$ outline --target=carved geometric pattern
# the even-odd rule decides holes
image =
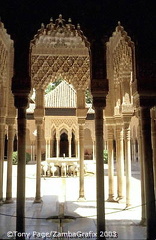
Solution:
[[[125,114],[132,114],[134,110],[133,108],[133,104],[131,96],[132,92],[132,82],[135,77],[135,72],[134,65],[135,67],[134,56],[134,44],[131,40],[131,39],[127,34],[127,33],[124,29],[120,24],[120,22],[119,22],[117,27],[116,27],[115,31],[107,44],[107,70],[109,81],[109,89],[110,87],[109,97],[114,99],[114,106],[112,106],[112,112],[114,112],[114,116],[122,117],[124,113]]]
[[[13,75],[13,42],[10,37],[7,33],[6,29],[4,28],[4,24],[3,24],[0,19],[0,94],[0,108],[2,107],[1,111],[0,112],[0,118],[4,120],[8,113],[8,116],[12,116],[12,113],[14,109],[12,108],[13,106],[14,105],[12,100],[10,99],[9,98],[12,93],[11,92],[11,79]],[[9,104],[9,109],[7,112],[7,108]],[[13,112],[13,117],[15,117],[15,115]]]
[[[112,62],[114,74],[114,84],[117,84],[122,82],[123,78],[123,73],[125,76],[125,72],[132,71],[133,65],[132,67],[133,61],[133,56],[132,52],[134,47],[134,43],[132,42],[130,37],[128,36],[126,31],[124,29],[120,24],[120,21],[117,26],[115,31],[107,44],[109,51],[107,51],[108,56],[107,57],[110,61],[110,56],[112,53]],[[108,68],[110,68],[110,66],[108,63]],[[108,69],[108,72],[112,71]]]
[[[45,89],[50,82],[54,82],[60,78],[60,77],[67,81],[68,83],[72,83],[75,89],[77,90],[81,89],[85,89],[88,87],[90,79],[90,63],[89,56],[48,56],[34,55],[36,56],[32,56],[31,69],[31,74],[33,86],[35,89],[40,88]]]
[[[36,34],[31,42],[30,48],[31,56],[31,70],[32,84],[35,89],[41,88],[45,89],[48,84],[57,80],[61,78],[69,83],[73,84],[75,90],[85,89],[89,86],[90,76],[90,68],[89,47],[89,43],[81,30],[79,25],[77,25],[77,29],[72,23],[71,25],[71,18],[66,25],[65,21],[60,14],[59,18],[55,20],[54,24],[52,18],[45,28],[44,24],[41,25],[41,29],[39,29],[37,34]]]
[[[54,119],[54,117],[51,121],[51,125],[52,124],[54,123],[56,127],[58,127],[62,124],[65,124],[71,128],[72,125],[77,125],[77,118],[65,118],[59,119],[61,118],[57,119]]]
[[[7,51],[5,46],[3,42],[0,40],[0,54],[1,52],[0,57],[0,82],[2,78],[3,80],[5,73],[6,75],[7,67]]]

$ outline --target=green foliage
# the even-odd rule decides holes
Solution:
[[[13,165],[17,165],[18,163],[18,152],[16,151],[17,152],[13,152],[12,157],[12,161]],[[31,155],[30,154],[26,152],[26,165],[31,159]]]
[[[62,81],[62,79],[60,79],[54,82],[55,83],[50,83],[47,87],[45,91],[45,95],[46,94],[50,92],[56,88]]]
[[[108,151],[106,150],[103,151],[103,157],[105,165],[106,164],[108,164]]]
[[[86,103],[92,103],[92,96],[89,89],[87,89],[85,93]]]
[[[26,165],[30,160],[31,162],[31,156],[27,151],[26,153]]]
[[[17,165],[18,160],[17,159],[17,151],[15,152],[13,152],[12,157],[12,161],[13,165]]]

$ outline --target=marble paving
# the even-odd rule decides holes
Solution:
[[[33,203],[35,192],[35,166],[27,166],[26,191],[26,198],[25,213],[26,217],[25,222],[26,227],[25,232],[26,239],[72,239],[96,239],[96,179],[94,174],[88,174],[85,178],[85,201],[78,201],[79,187],[79,177],[57,178],[56,177],[50,178],[42,178],[41,182],[42,190],[42,198],[43,202],[40,204],[35,204]],[[105,202],[106,224],[106,232],[101,234],[101,238],[104,234],[108,239],[129,240],[142,240],[146,239],[146,227],[139,225],[141,218],[140,181],[140,175],[138,165],[134,163],[132,174],[132,205],[129,209],[125,209],[125,202],[119,203],[113,203]],[[8,204],[3,204],[0,208],[0,239],[15,239],[16,232],[16,166],[14,166],[13,173],[13,191],[14,203]],[[105,185],[105,197],[107,201],[107,189],[108,183],[107,170],[106,168]],[[4,198],[5,196],[5,185],[4,187]],[[60,219],[56,217],[60,215]],[[4,177],[4,182],[7,180]]]

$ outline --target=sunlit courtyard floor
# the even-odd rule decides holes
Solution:
[[[35,194],[35,165],[27,165],[26,170],[26,220],[25,218],[26,225],[25,234],[27,239],[58,239],[71,239],[79,239],[80,237],[83,239],[96,239],[96,178],[95,174],[91,173],[86,174],[85,179],[85,201],[78,201],[79,195],[79,177],[64,177],[60,178],[56,177],[46,178],[41,178],[42,194],[42,198],[43,202],[39,204],[34,204],[33,202]],[[105,202],[106,224],[106,232],[101,234],[101,236],[118,237],[119,240],[134,240],[136,239],[141,240],[146,239],[146,227],[139,225],[141,218],[141,207],[140,178],[139,163],[132,163],[132,181],[131,188],[132,204],[129,209],[125,209],[125,202],[119,203],[115,203]],[[13,166],[13,191],[14,203],[8,204],[3,204],[0,208],[0,239],[15,239],[16,232],[16,179],[17,181],[16,166]],[[105,198],[107,201],[108,193],[108,186],[107,165],[105,165]],[[6,164],[5,162],[4,177],[4,198],[6,189],[5,185],[6,181]],[[62,215],[64,219],[62,220],[58,219],[54,219],[56,217]],[[47,220],[48,217],[52,218],[53,220]],[[115,178],[115,184],[116,182],[116,176]],[[115,191],[116,189],[116,183],[115,185]],[[67,216],[66,220],[64,216]]]

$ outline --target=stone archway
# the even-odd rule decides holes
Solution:
[[[75,135],[72,131],[71,145],[71,157],[76,157],[76,144]]]
[[[63,158],[68,157],[69,157],[69,147],[68,136],[66,132],[62,132],[60,136],[60,152],[59,156],[61,157],[65,157]]]
[[[118,187],[117,192],[118,200],[123,199],[124,195],[124,166],[125,164],[126,180],[126,205],[129,206],[130,204],[130,193],[131,171],[131,157],[130,134],[130,124],[134,111],[132,93],[132,82],[135,77],[134,45],[127,33],[121,25],[119,21],[115,31],[112,36],[107,43],[107,71],[109,82],[109,92],[107,97],[106,112],[106,119],[108,140],[109,176],[109,200],[114,202],[114,178],[113,174],[114,162],[113,139],[115,139],[116,145],[116,151],[117,175],[117,183]]]
[[[30,52],[31,76],[32,86],[36,91],[36,99],[35,97],[36,107],[34,113],[34,117],[36,122],[37,134],[37,179],[36,196],[35,201],[40,203],[41,199],[39,191],[40,187],[40,175],[41,153],[41,129],[43,128],[43,124],[45,112],[44,101],[44,92],[49,83],[54,82],[60,78],[73,85],[74,88],[77,94],[76,115],[78,120],[79,129],[80,161],[80,196],[84,197],[84,153],[84,127],[87,110],[85,104],[85,90],[90,86],[90,45],[80,28],[79,23],[76,28],[72,23],[71,19],[69,19],[67,24],[60,13],[58,20],[56,18],[55,23],[51,17],[50,23],[46,25],[42,24],[30,45]],[[56,133],[57,143],[57,150],[59,147],[58,143],[59,141],[59,137]]]

